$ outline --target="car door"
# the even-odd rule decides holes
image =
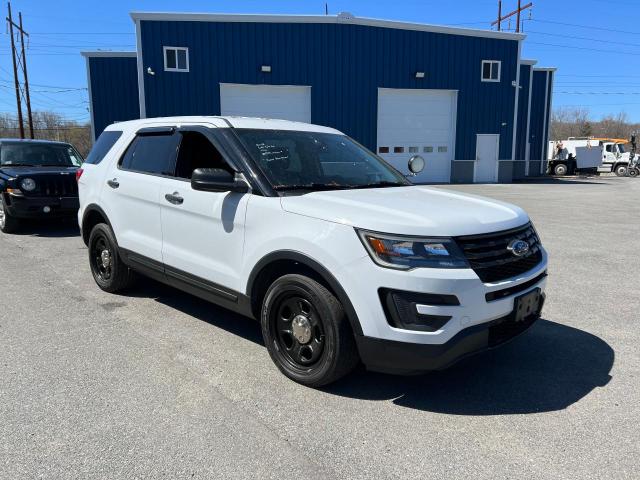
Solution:
[[[155,261],[159,266],[162,262],[162,237],[160,207],[160,186],[159,181],[163,175],[173,175],[179,137],[174,128],[146,128],[139,131],[129,145],[125,152],[106,177],[106,184],[103,191],[104,204],[108,206],[108,215],[115,233],[119,247],[145,258]]]
[[[163,236],[162,253],[167,275],[227,296],[226,290],[241,291],[242,287],[239,276],[243,250],[245,226],[244,222],[247,205],[250,194],[230,192],[209,192],[193,190],[190,181],[191,173],[197,168],[222,168],[232,172],[236,171],[217,147],[213,138],[204,127],[186,127],[178,130],[180,141],[174,178],[162,178],[160,195],[161,203],[161,220]]]

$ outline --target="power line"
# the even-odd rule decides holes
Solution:
[[[547,46],[551,46],[561,48],[565,48],[582,50],[589,51],[599,52],[613,54],[620,54],[634,56],[640,56],[640,53],[628,52],[624,52],[612,50],[597,49],[593,48],[565,45],[548,43],[538,42],[533,42],[529,41],[528,44],[542,45]]]
[[[555,94],[574,95],[631,95],[640,95],[640,92],[597,92],[563,91],[554,91]]]
[[[530,30],[526,33],[532,34],[530,33],[541,35],[582,40],[592,41],[597,42],[610,44],[627,46],[636,47],[640,47],[640,44],[636,43],[620,42],[587,37],[577,36],[562,34],[543,32],[539,32]]]
[[[533,22],[537,22],[551,24],[581,28],[592,30],[596,30],[612,32],[624,34],[636,35],[640,35],[640,32],[635,31],[629,31],[613,29],[604,27],[592,26],[583,25],[563,22],[554,21],[538,19],[532,19]]]

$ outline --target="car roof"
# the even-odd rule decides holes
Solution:
[[[9,138],[0,138],[0,144],[5,143],[13,143],[36,144],[46,144],[67,145],[71,145],[67,142],[64,142],[51,140],[39,139],[31,139]]]
[[[340,131],[328,127],[301,122],[276,119],[250,117],[230,116],[176,116],[174,117],[164,117],[150,118],[120,122],[109,125],[105,130],[136,130],[147,127],[162,126],[172,126],[200,124],[209,124],[219,128],[257,129],[274,130],[306,131],[311,132],[336,134],[343,135]]]

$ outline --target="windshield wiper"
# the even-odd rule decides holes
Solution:
[[[5,164],[0,164],[0,167],[32,167],[36,165],[28,164],[19,164],[3,163]]]
[[[377,182],[373,183],[365,184],[354,186],[351,188],[364,189],[368,188],[385,187],[409,186],[407,185],[409,184],[404,183],[388,181],[380,181],[382,182]]]
[[[272,188],[277,191],[304,190],[326,190],[345,189],[354,188],[354,185],[340,184],[309,183],[309,184],[283,185],[277,185]]]

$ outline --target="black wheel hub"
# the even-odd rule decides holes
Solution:
[[[308,369],[319,361],[324,350],[325,342],[325,333],[321,318],[311,302],[300,293],[285,293],[276,300],[270,316],[270,326],[274,341],[277,345],[277,349],[285,361],[295,368]]]
[[[99,236],[95,241],[91,250],[92,261],[94,271],[102,280],[106,281],[111,280],[113,268],[113,255],[108,242],[103,236]]]

